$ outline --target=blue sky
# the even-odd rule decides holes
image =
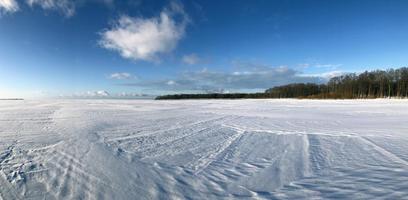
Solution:
[[[332,76],[347,72],[360,72],[364,70],[394,68],[408,65],[408,1],[344,0],[327,0],[321,1],[291,0],[217,1],[213,0],[181,1],[140,0],[136,1],[94,0],[0,0],[0,98],[12,97],[99,96],[131,96],[139,94],[160,94],[190,92],[243,92],[262,91],[272,86],[295,82],[323,82]]]

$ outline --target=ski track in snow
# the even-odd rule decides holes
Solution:
[[[163,101],[141,100],[46,100],[8,101],[0,102],[0,199],[222,199],[383,199],[408,199],[408,106],[408,100],[383,100],[204,100]]]

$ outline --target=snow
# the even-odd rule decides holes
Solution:
[[[233,198],[282,199],[402,199],[408,197],[408,100],[376,100],[200,100],[164,101],[142,100],[52,100],[0,101],[0,199],[229,199]]]

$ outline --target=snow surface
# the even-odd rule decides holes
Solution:
[[[333,198],[356,199],[408,199],[408,100],[400,100],[202,100],[164,101],[142,100],[34,100],[28,101],[0,101],[0,199],[221,199],[242,198],[275,199],[329,199]]]

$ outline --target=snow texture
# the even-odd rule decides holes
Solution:
[[[164,101],[142,100],[56,100],[0,101],[0,199],[222,199],[408,199],[408,100],[377,100],[200,100]]]

